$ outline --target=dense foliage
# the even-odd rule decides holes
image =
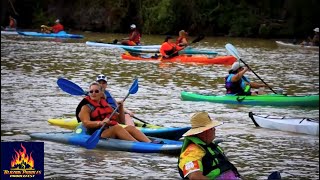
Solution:
[[[128,32],[130,24],[135,23],[142,32],[148,34],[176,34],[179,30],[184,29],[192,35],[201,33],[214,36],[263,37],[267,38],[272,37],[303,37],[313,33],[312,31],[315,27],[319,27],[319,21],[317,18],[317,10],[320,1],[316,0],[310,0],[306,1],[300,0],[66,0],[2,0],[1,13],[1,25],[5,27],[8,23],[8,16],[13,15],[17,19],[19,28],[38,28],[43,24],[52,24],[56,18],[60,19],[67,29],[81,30],[86,31],[125,33]]]

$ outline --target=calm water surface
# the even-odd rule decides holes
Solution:
[[[81,97],[72,96],[60,90],[56,83],[57,77],[64,77],[85,88],[95,79],[96,75],[103,73],[109,77],[109,87],[115,99],[121,99],[126,95],[134,77],[139,77],[139,90],[137,94],[130,95],[125,104],[130,110],[134,111],[136,116],[150,123],[170,127],[174,126],[178,127],[189,126],[189,115],[197,111],[206,110],[216,119],[226,123],[217,129],[217,138],[225,140],[221,144],[230,160],[234,163],[245,179],[265,179],[272,171],[281,170],[283,179],[319,179],[319,137],[264,129],[256,128],[248,116],[249,111],[274,115],[319,118],[319,108],[240,106],[203,102],[180,101],[180,91],[185,90],[221,94],[225,93],[223,81],[230,66],[183,64],[176,63],[162,64],[155,62],[135,62],[122,60],[120,56],[123,50],[87,47],[84,42],[88,40],[96,40],[110,42],[116,38],[120,39],[126,35],[112,34],[85,33],[86,38],[82,40],[71,40],[37,39],[18,36],[1,36],[1,141],[31,141],[29,134],[33,132],[52,132],[69,131],[64,129],[48,125],[47,118],[73,117],[77,104],[81,101]],[[144,154],[114,151],[90,150],[69,145],[45,141],[45,179],[179,179],[177,168],[177,157],[160,154]],[[193,47],[213,49],[222,54],[227,53],[223,46],[227,43],[232,43],[240,53],[242,58],[261,78],[275,89],[282,88],[286,94],[296,95],[319,94],[319,52],[312,50],[278,48],[273,40],[226,38],[215,38],[207,37]],[[144,44],[160,44],[165,36],[153,36],[143,35]],[[253,73],[247,73],[250,79],[254,81],[259,81]]]

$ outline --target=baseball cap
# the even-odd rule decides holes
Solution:
[[[134,24],[130,25],[131,30],[132,29],[135,29],[137,27],[135,26],[137,25]]]
[[[97,76],[96,80],[97,82],[101,80],[105,81],[106,83],[107,81],[107,77],[105,75],[101,74]]]

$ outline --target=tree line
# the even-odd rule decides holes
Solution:
[[[184,29],[191,35],[205,34],[209,36],[257,37],[262,38],[293,38],[305,37],[313,33],[312,31],[315,27],[319,27],[318,13],[317,10],[320,1],[316,0],[310,0],[306,1],[300,0],[67,0],[2,0],[1,13],[1,24],[5,27],[8,23],[8,15],[14,16],[17,20],[19,28],[39,29],[42,24],[52,25],[56,18],[60,19],[67,30],[75,30],[114,33],[127,33],[129,29],[130,24],[136,24],[143,34],[177,34],[179,30]]]

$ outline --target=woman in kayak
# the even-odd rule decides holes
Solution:
[[[117,102],[112,96],[108,90],[107,89],[107,77],[105,75],[101,74],[102,75],[98,75],[96,79],[96,83],[97,81],[105,90],[106,99],[108,103],[109,104],[115,109],[117,106],[116,102]],[[134,113],[127,109],[125,109],[125,125],[130,125],[135,126],[133,119],[130,117],[132,117],[135,115],[133,114]]]
[[[182,30],[180,31],[179,32],[179,36],[176,41],[176,44],[181,47],[185,47],[188,46],[187,35],[189,34],[183,30]]]
[[[86,127],[89,134],[93,134],[97,130],[102,127],[105,122],[106,124],[105,128],[101,134],[101,138],[113,138],[131,141],[151,142],[151,140],[143,133],[134,126],[128,126],[124,128],[117,123],[124,123],[125,119],[124,113],[123,102],[118,102],[119,112],[114,114],[112,117],[109,117],[113,111],[113,109],[110,104],[107,103],[106,98],[104,93],[104,89],[98,82],[92,82],[89,87],[89,96],[85,97],[79,104],[76,110],[76,116],[78,120],[80,119],[85,128]]]
[[[16,19],[14,19],[10,14],[9,19],[9,26],[5,29],[8,30],[16,30],[17,24]]]
[[[58,18],[55,22],[55,25],[51,27],[45,25],[41,25],[41,32],[46,33],[57,33],[61,31],[64,31],[64,26],[61,24],[59,19]]]
[[[179,51],[185,48],[183,47],[181,47],[177,45],[177,44],[173,42],[173,38],[171,36],[167,36],[165,39],[164,43],[162,44],[160,48],[160,52],[162,56],[163,59],[167,59],[172,57],[180,55],[178,53],[178,51]]]
[[[122,45],[127,45],[131,46],[140,45],[141,34],[140,33],[137,29],[135,24],[132,24],[130,27],[131,31],[128,38],[123,38],[121,42]]]
[[[191,129],[184,134],[183,135],[185,138],[182,146],[181,153],[178,159],[178,167],[179,173],[182,178],[195,179],[213,179],[218,180],[229,179],[235,180],[240,179],[240,175],[237,170],[235,166],[231,163],[225,155],[221,147],[217,143],[213,142],[215,135],[216,127],[224,123],[214,120],[212,120],[207,112],[196,112],[191,118]]]
[[[234,62],[230,70],[229,69],[229,74],[225,79],[225,86],[227,90],[226,94],[239,95],[253,95],[264,94],[264,92],[250,92],[251,88],[254,88],[267,87],[266,84],[260,83],[252,82],[246,77],[244,75],[249,69],[242,64],[241,64],[238,62]]]

